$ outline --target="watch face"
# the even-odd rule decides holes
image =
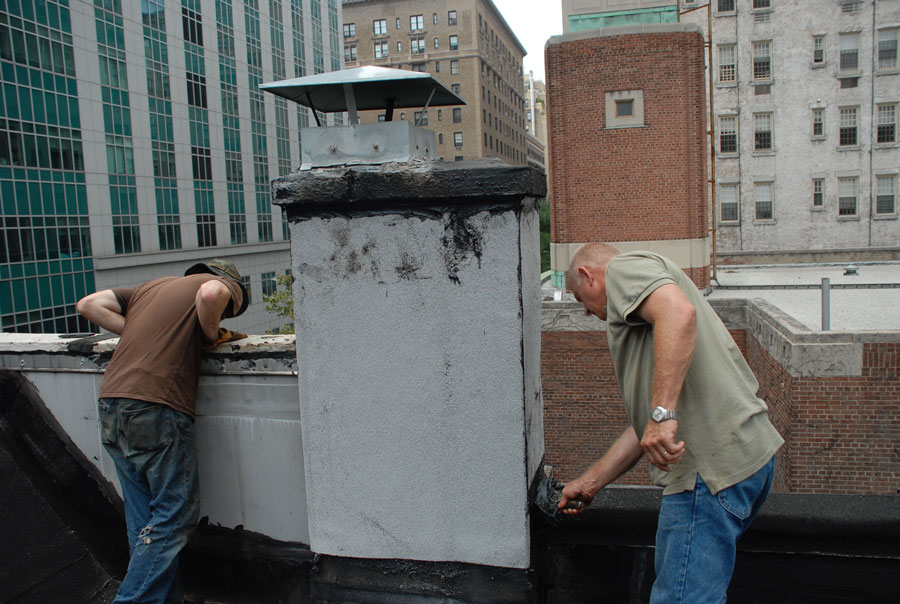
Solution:
[[[665,414],[665,410],[661,407],[657,407],[652,410],[651,416],[654,421],[659,422],[662,420]]]

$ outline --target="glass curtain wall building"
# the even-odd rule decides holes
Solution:
[[[339,44],[340,0],[83,0],[0,0],[0,323],[4,332],[81,332],[91,327],[74,311],[78,298],[99,288],[132,286],[163,275],[181,274],[188,265],[217,256],[231,259],[248,281],[253,305],[232,327],[257,333],[280,326],[284,320],[264,311],[263,294],[271,288],[272,276],[290,268],[287,222],[271,201],[270,180],[300,166],[299,129],[310,124],[309,111],[258,90],[260,83],[342,68]]]

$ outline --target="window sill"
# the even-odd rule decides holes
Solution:
[[[719,227],[739,227],[740,225],[740,221],[720,221],[718,224]]]
[[[873,220],[897,220],[899,215],[895,213],[893,214],[876,214],[872,216]]]
[[[859,70],[852,72],[838,72],[835,77],[840,80],[841,79],[847,79],[860,78],[863,73]]]
[[[811,61],[810,65],[810,69],[821,69],[825,67],[826,67],[827,63],[825,62],[816,63]]]
[[[838,222],[856,222],[860,221],[859,215],[838,215]]]
[[[740,157],[740,153],[736,152],[731,152],[727,153],[716,153],[716,159],[737,159]]]
[[[735,88],[738,86],[737,82],[717,82],[716,85],[717,88]]]
[[[887,150],[900,148],[900,143],[895,142],[891,143],[875,143],[874,146],[875,149],[882,149]]]
[[[762,150],[756,151],[751,152],[753,157],[766,157],[775,156],[777,153],[773,150]]]
[[[875,76],[882,76],[895,75],[900,74],[900,69],[895,68],[893,69],[888,69],[876,71]]]
[[[613,130],[633,128],[644,128],[649,127],[645,124],[641,123],[636,123],[634,124],[628,124],[607,126],[602,129],[605,130]]]
[[[857,152],[861,150],[861,145],[853,145],[841,146],[839,145],[836,150],[839,152]]]
[[[714,14],[714,17],[724,17],[722,18],[729,17],[735,17],[736,15],[736,11],[724,11],[720,12],[716,11]]]
[[[753,222],[754,225],[766,226],[771,225],[775,225],[777,220],[773,219],[754,219]]]
[[[812,136],[810,141],[817,142],[821,142],[827,140],[827,136]]]
[[[826,209],[823,204],[822,206],[812,206],[810,209],[811,212],[815,212],[819,213],[824,212]]]

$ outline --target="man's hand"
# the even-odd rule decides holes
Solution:
[[[587,481],[584,476],[567,484],[562,491],[560,501],[558,505],[559,510],[564,514],[571,515],[579,514],[585,510],[591,503],[597,491],[593,489],[588,480]],[[580,502],[580,506],[576,505],[572,507],[567,507],[574,502]]]
[[[677,420],[669,420],[659,423],[649,419],[641,442],[641,447],[651,463],[667,473],[670,469],[668,465],[681,462],[685,449],[684,441],[675,442],[678,426]]]

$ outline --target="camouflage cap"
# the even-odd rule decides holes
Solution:
[[[241,280],[241,276],[233,262],[226,260],[217,258],[205,263],[199,263],[192,266],[185,271],[185,276],[204,273],[208,273],[231,279],[238,283],[242,291],[243,300],[240,309],[232,316],[237,316],[243,313],[246,309],[249,303],[249,299],[247,290]]]

